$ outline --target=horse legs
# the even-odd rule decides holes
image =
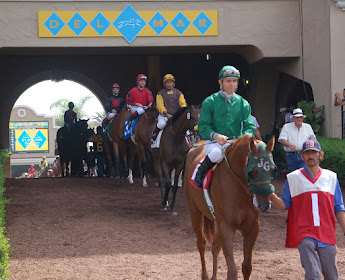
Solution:
[[[213,274],[211,280],[215,280],[217,279],[218,269],[218,258],[221,248],[221,243],[219,231],[218,230],[214,238],[212,246],[213,265]]]
[[[178,188],[179,178],[182,170],[183,164],[182,165],[177,167],[175,165],[175,172],[173,188],[172,187],[173,194],[171,206],[172,213],[173,215],[177,215],[176,209],[175,206],[176,195]]]
[[[120,163],[119,150],[119,146],[117,142],[113,141],[113,150],[115,162],[115,178],[119,178],[120,174],[119,169],[120,171],[119,167]]]
[[[191,216],[192,226],[197,238],[197,246],[200,256],[202,268],[202,275],[201,279],[204,280],[209,280],[208,272],[207,271],[206,267],[205,256],[206,240],[204,236],[204,230],[203,232],[204,224],[204,217],[202,213],[198,210],[192,211],[191,209]]]
[[[134,183],[132,169],[133,163],[137,149],[137,146],[133,144],[130,146],[130,150],[129,155],[130,155],[129,160],[129,167],[128,172],[129,170],[128,176],[127,178],[130,184],[132,184]]]
[[[259,222],[257,219],[252,222],[248,222],[248,228],[245,230],[241,231],[242,234],[244,239],[243,240],[243,245],[244,259],[242,265],[242,271],[244,279],[245,280],[249,280],[252,270],[252,254],[253,248],[257,238],[259,231]],[[250,224],[250,228],[249,230],[249,226]]]
[[[222,245],[223,252],[225,257],[228,269],[227,278],[229,280],[233,280],[237,279],[238,274],[237,269],[234,258],[234,247],[233,243],[236,230],[231,228],[225,221],[222,221],[219,226],[219,230],[221,235]]]
[[[161,161],[162,174],[165,184],[165,189],[164,198],[162,199],[161,206],[163,208],[165,208],[167,205],[169,194],[169,193],[171,186],[171,180],[169,170],[169,168],[166,162],[164,160],[162,163]]]
[[[139,144],[139,155],[141,163],[141,167],[143,174],[143,187],[148,187],[146,175],[147,175],[146,164],[145,149],[143,145],[141,144]]]
[[[118,143],[119,147],[120,151],[121,149],[122,154],[124,167],[123,170],[124,176],[126,177],[128,176],[128,172],[127,157],[126,142],[124,140],[120,140],[119,145]]]

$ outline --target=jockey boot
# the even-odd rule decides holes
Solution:
[[[203,180],[205,177],[207,173],[215,164],[210,160],[208,156],[207,155],[199,167],[194,180],[195,185],[199,188],[203,188]]]
[[[152,144],[155,142],[160,131],[160,130],[156,125],[156,127],[152,134],[151,143]]]
[[[127,122],[131,127],[133,123],[133,122],[138,116],[138,112],[134,112],[129,118]]]

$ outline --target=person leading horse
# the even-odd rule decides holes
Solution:
[[[220,70],[218,82],[220,86],[220,90],[205,99],[202,105],[198,126],[199,132],[202,140],[207,140],[205,144],[205,152],[206,156],[198,170],[195,179],[195,183],[197,187],[202,188],[202,182],[207,173],[216,163],[220,163],[224,159],[223,150],[231,144],[227,142],[229,138],[237,138],[245,134],[254,135],[255,127],[252,121],[251,114],[251,108],[248,102],[243,98],[236,94],[240,77],[240,71],[232,66],[225,66]]]

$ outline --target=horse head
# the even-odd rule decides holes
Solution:
[[[232,168],[236,174],[242,174],[237,177],[244,178],[249,183],[249,191],[257,196],[258,208],[262,211],[266,211],[270,208],[270,203],[267,196],[274,192],[274,187],[271,183],[271,179],[277,175],[277,168],[273,160],[272,153],[274,147],[275,139],[273,136],[267,145],[264,142],[256,140],[253,136],[245,135],[238,139],[231,145],[226,154],[226,159],[229,164],[229,168]],[[241,149],[238,148],[240,145]]]
[[[200,114],[200,110],[197,106],[193,105],[191,105],[188,110],[187,114],[188,126],[188,130],[193,131],[191,132],[196,132]]]

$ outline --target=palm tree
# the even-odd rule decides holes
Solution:
[[[92,124],[93,122],[94,127],[101,126],[103,121],[106,116],[105,112],[96,112],[94,116],[91,119]]]
[[[68,111],[68,103],[71,101],[63,97],[63,99],[60,99],[55,102],[51,104],[50,109],[51,110],[55,109],[57,112],[55,115],[55,124],[59,126],[63,126],[64,124],[64,114],[67,109]],[[76,102],[74,102],[74,110],[77,114],[78,118],[83,119],[81,118],[86,118],[86,115],[84,111],[83,112],[83,107],[88,100],[94,97],[88,95],[81,98],[81,99]]]

